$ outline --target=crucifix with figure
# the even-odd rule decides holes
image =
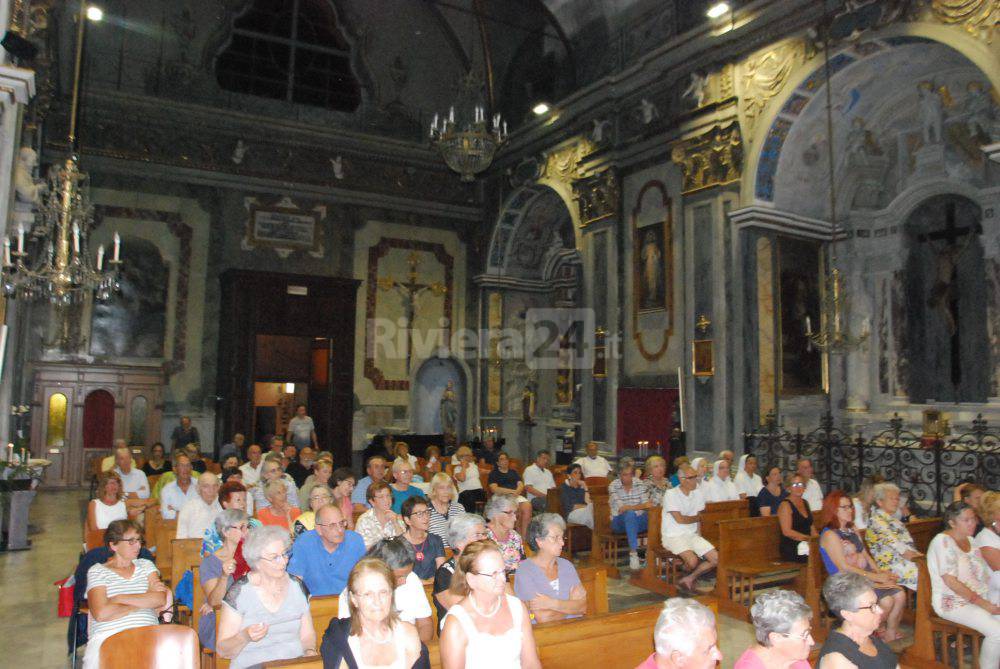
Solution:
[[[395,279],[391,276],[381,277],[377,280],[379,289],[383,291],[397,291],[401,298],[404,310],[406,345],[406,372],[409,376],[412,354],[411,335],[415,314],[415,303],[418,296],[426,291],[430,291],[433,295],[441,296],[447,293],[447,286],[439,282],[427,283],[418,283],[417,278],[417,269],[420,263],[420,259],[416,252],[411,252],[407,258],[409,269],[407,279],[403,281]]]
[[[954,201],[947,203],[945,207],[945,228],[917,236],[920,242],[929,244],[936,253],[933,284],[927,302],[927,306],[938,311],[944,320],[951,336],[950,346],[951,358],[951,382],[956,387],[960,385],[962,376],[960,320],[959,315],[960,293],[958,285],[958,261],[978,234],[982,233],[982,225],[956,226],[956,206]],[[943,245],[933,244],[943,240]]]

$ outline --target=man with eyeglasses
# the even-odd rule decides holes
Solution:
[[[677,581],[682,591],[694,592],[695,582],[704,573],[714,568],[718,561],[718,554],[714,546],[700,535],[698,514],[706,507],[704,497],[698,487],[698,473],[689,465],[685,465],[678,472],[679,486],[666,491],[663,497],[661,527],[662,545],[667,550],[681,558],[690,573]]]
[[[315,517],[315,529],[303,532],[294,542],[291,559],[288,566],[288,572],[300,577],[305,583],[311,595],[338,595],[346,586],[351,569],[366,554],[363,538],[355,532],[347,529],[347,522],[338,506],[328,505],[317,510]]]

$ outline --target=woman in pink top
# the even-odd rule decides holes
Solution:
[[[799,594],[787,590],[774,590],[758,596],[750,610],[758,644],[747,649],[735,663],[734,669],[811,669],[807,659],[814,642],[811,633],[811,609]]]

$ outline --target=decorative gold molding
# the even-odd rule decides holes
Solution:
[[[612,170],[606,170],[598,174],[573,183],[574,196],[580,207],[581,228],[597,222],[616,216],[619,210],[620,194],[620,186],[619,181]]]
[[[727,127],[716,126],[702,135],[679,143],[672,150],[672,161],[678,164],[683,174],[683,193],[687,194],[711,187],[723,185],[739,181],[742,175],[743,159],[742,137],[738,122],[734,121]]]
[[[740,107],[748,134],[752,133],[753,128],[770,100],[780,93],[787,82],[792,71],[814,55],[813,48],[802,39],[792,39],[770,48],[755,53],[740,64],[737,79],[739,86]]]
[[[561,181],[570,184],[583,176],[580,164],[584,158],[596,149],[596,145],[585,137],[579,137],[573,144],[544,154],[545,160],[541,176]]]
[[[931,0],[929,10],[930,16],[935,20],[941,23],[959,26],[975,37],[984,39],[991,44],[1000,22],[1000,2],[996,0]]]

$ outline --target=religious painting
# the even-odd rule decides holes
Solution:
[[[697,377],[709,377],[714,375],[714,353],[713,340],[709,339],[703,340],[694,340],[692,343],[692,374]]]
[[[635,295],[639,312],[659,311],[667,308],[667,272],[668,252],[666,242],[668,235],[666,225],[661,223],[637,228],[635,232],[634,258],[635,268]]]
[[[820,329],[821,278],[821,246],[816,242],[786,238],[778,238],[778,273],[780,364],[780,392],[784,395],[823,393],[823,364],[821,352],[813,343],[807,333]]]
[[[315,244],[318,216],[314,213],[279,207],[253,207],[251,211],[251,241],[255,244],[312,249]]]
[[[122,242],[121,293],[104,302],[98,302],[93,305],[90,350],[93,356],[123,358],[159,358],[164,356],[167,313],[167,303],[170,272],[156,245],[143,239],[128,236]]]
[[[574,376],[573,372],[575,352],[574,351],[573,330],[569,330],[560,338],[558,354],[558,361],[556,375],[555,406],[568,406],[572,405],[574,393]]]

